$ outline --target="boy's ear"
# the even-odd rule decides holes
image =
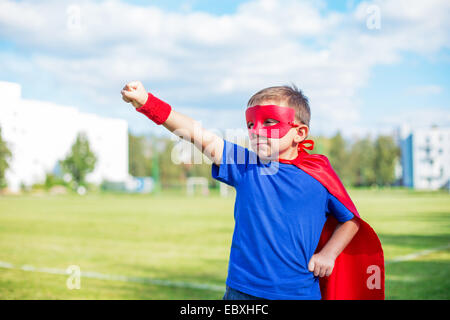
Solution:
[[[309,133],[309,129],[307,125],[303,125],[303,124],[298,127],[297,128],[297,134],[294,139],[296,140],[294,141],[299,143],[301,142],[307,138]]]

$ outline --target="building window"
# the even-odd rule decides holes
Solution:
[[[431,150],[431,146],[428,144],[424,146],[423,149],[427,156],[429,156]]]

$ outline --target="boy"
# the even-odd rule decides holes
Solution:
[[[236,198],[234,214],[235,223],[224,299],[375,299],[384,298],[384,264],[380,242],[371,228],[361,219],[339,179],[324,156],[308,154],[304,149],[313,149],[305,144],[314,142],[306,139],[309,132],[310,110],[307,98],[296,88],[287,86],[266,88],[257,93],[249,100],[246,117],[252,151],[223,139],[199,126],[194,120],[173,110],[171,106],[146,92],[141,82],[136,81],[127,84],[121,92],[124,100],[155,122],[194,144],[212,161],[212,177],[236,188]],[[375,270],[373,280],[366,276]],[[352,240],[358,232],[358,242]],[[339,266],[339,272],[332,271]]]

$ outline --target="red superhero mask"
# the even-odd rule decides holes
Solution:
[[[278,139],[283,137],[292,127],[298,127],[298,124],[294,124],[295,114],[295,110],[289,107],[283,107],[275,105],[257,105],[246,109],[246,118],[247,124],[252,121],[253,125],[249,130],[249,134],[253,133],[259,136],[263,136],[269,138],[274,138]],[[265,121],[269,119],[273,119],[278,121],[278,123],[271,125],[264,125]]]

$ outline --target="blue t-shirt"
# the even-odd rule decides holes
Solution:
[[[294,165],[281,163],[277,161],[262,161],[255,152],[224,139],[224,147],[220,166],[212,164],[212,177],[236,188],[236,197],[234,211],[235,226],[233,236],[226,284],[235,289],[254,296],[270,299],[321,299],[319,280],[308,268],[309,261],[315,251],[328,214],[333,214],[339,222],[344,222],[353,218],[353,214],[336,199],[320,182]]]

